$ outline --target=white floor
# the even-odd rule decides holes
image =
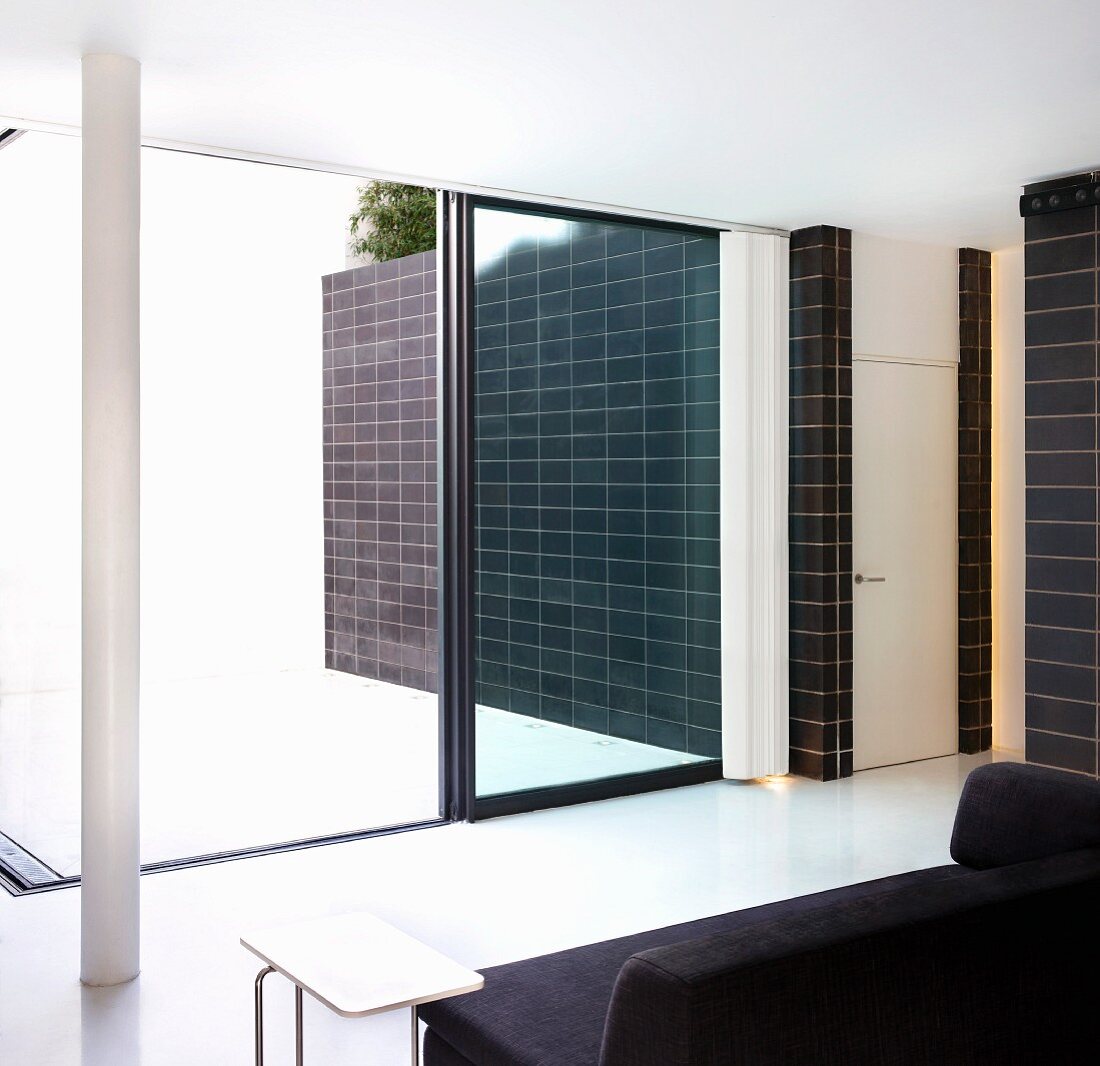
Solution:
[[[190,679],[145,685],[142,709],[142,859],[153,862],[432,819],[438,816],[438,709],[435,695],[325,670]],[[62,876],[79,873],[79,691],[69,690],[0,696],[0,830]],[[694,757],[486,708],[477,713],[478,792],[491,794],[698,761]]]
[[[235,1066],[251,1061],[251,992],[256,963],[236,942],[242,930],[284,920],[361,909],[374,912],[467,964],[476,967],[946,861],[954,807],[966,772],[990,756],[960,756],[860,773],[846,781],[821,784],[795,779],[744,785],[723,782],[468,825],[451,826],[147,876],[143,881],[143,973],[122,989],[90,990],[78,985],[79,889],[13,898],[0,893],[0,1062],[36,1066],[191,1066],[196,1063]],[[344,1021],[306,1000],[306,1062],[315,1065],[373,1061],[386,1066],[407,1061],[406,1015]],[[272,978],[269,1011],[269,1066],[292,1063],[292,996]]]

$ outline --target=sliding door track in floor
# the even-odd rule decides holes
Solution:
[[[15,894],[53,885],[64,880],[62,876],[16,842],[0,832],[0,883]]]

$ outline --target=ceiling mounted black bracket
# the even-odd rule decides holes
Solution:
[[[1091,206],[1100,205],[1100,174],[1092,173],[1087,181],[1025,193],[1020,198],[1020,215],[1024,217],[1074,209]]]

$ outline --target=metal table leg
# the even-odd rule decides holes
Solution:
[[[295,985],[295,1060],[296,1066],[303,1066],[303,992],[302,987]]]
[[[260,970],[255,980],[254,1003],[255,1066],[263,1066],[264,1049],[263,1044],[263,981],[270,974],[276,972],[274,967],[268,966]],[[304,1054],[303,1025],[303,989],[295,984],[295,1066],[303,1066]],[[420,1037],[417,1007],[413,1005],[410,1009],[411,1021],[411,1066],[420,1066]]]
[[[263,979],[275,971],[274,967],[268,966],[259,971],[255,981],[254,1002],[255,1048],[255,1066],[263,1066]]]

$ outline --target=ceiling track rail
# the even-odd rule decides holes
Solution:
[[[142,142],[145,147],[359,177],[365,179],[405,184],[514,201],[537,202],[547,207],[574,210],[585,210],[636,218],[640,221],[653,220],[672,224],[742,232],[789,235],[786,229],[639,208],[515,190],[494,188],[429,176],[415,175],[330,162],[310,160],[267,153],[159,138],[145,137]],[[74,125],[36,121],[17,117],[0,115],[0,129],[10,125],[19,132],[28,131],[80,136],[80,128]]]

